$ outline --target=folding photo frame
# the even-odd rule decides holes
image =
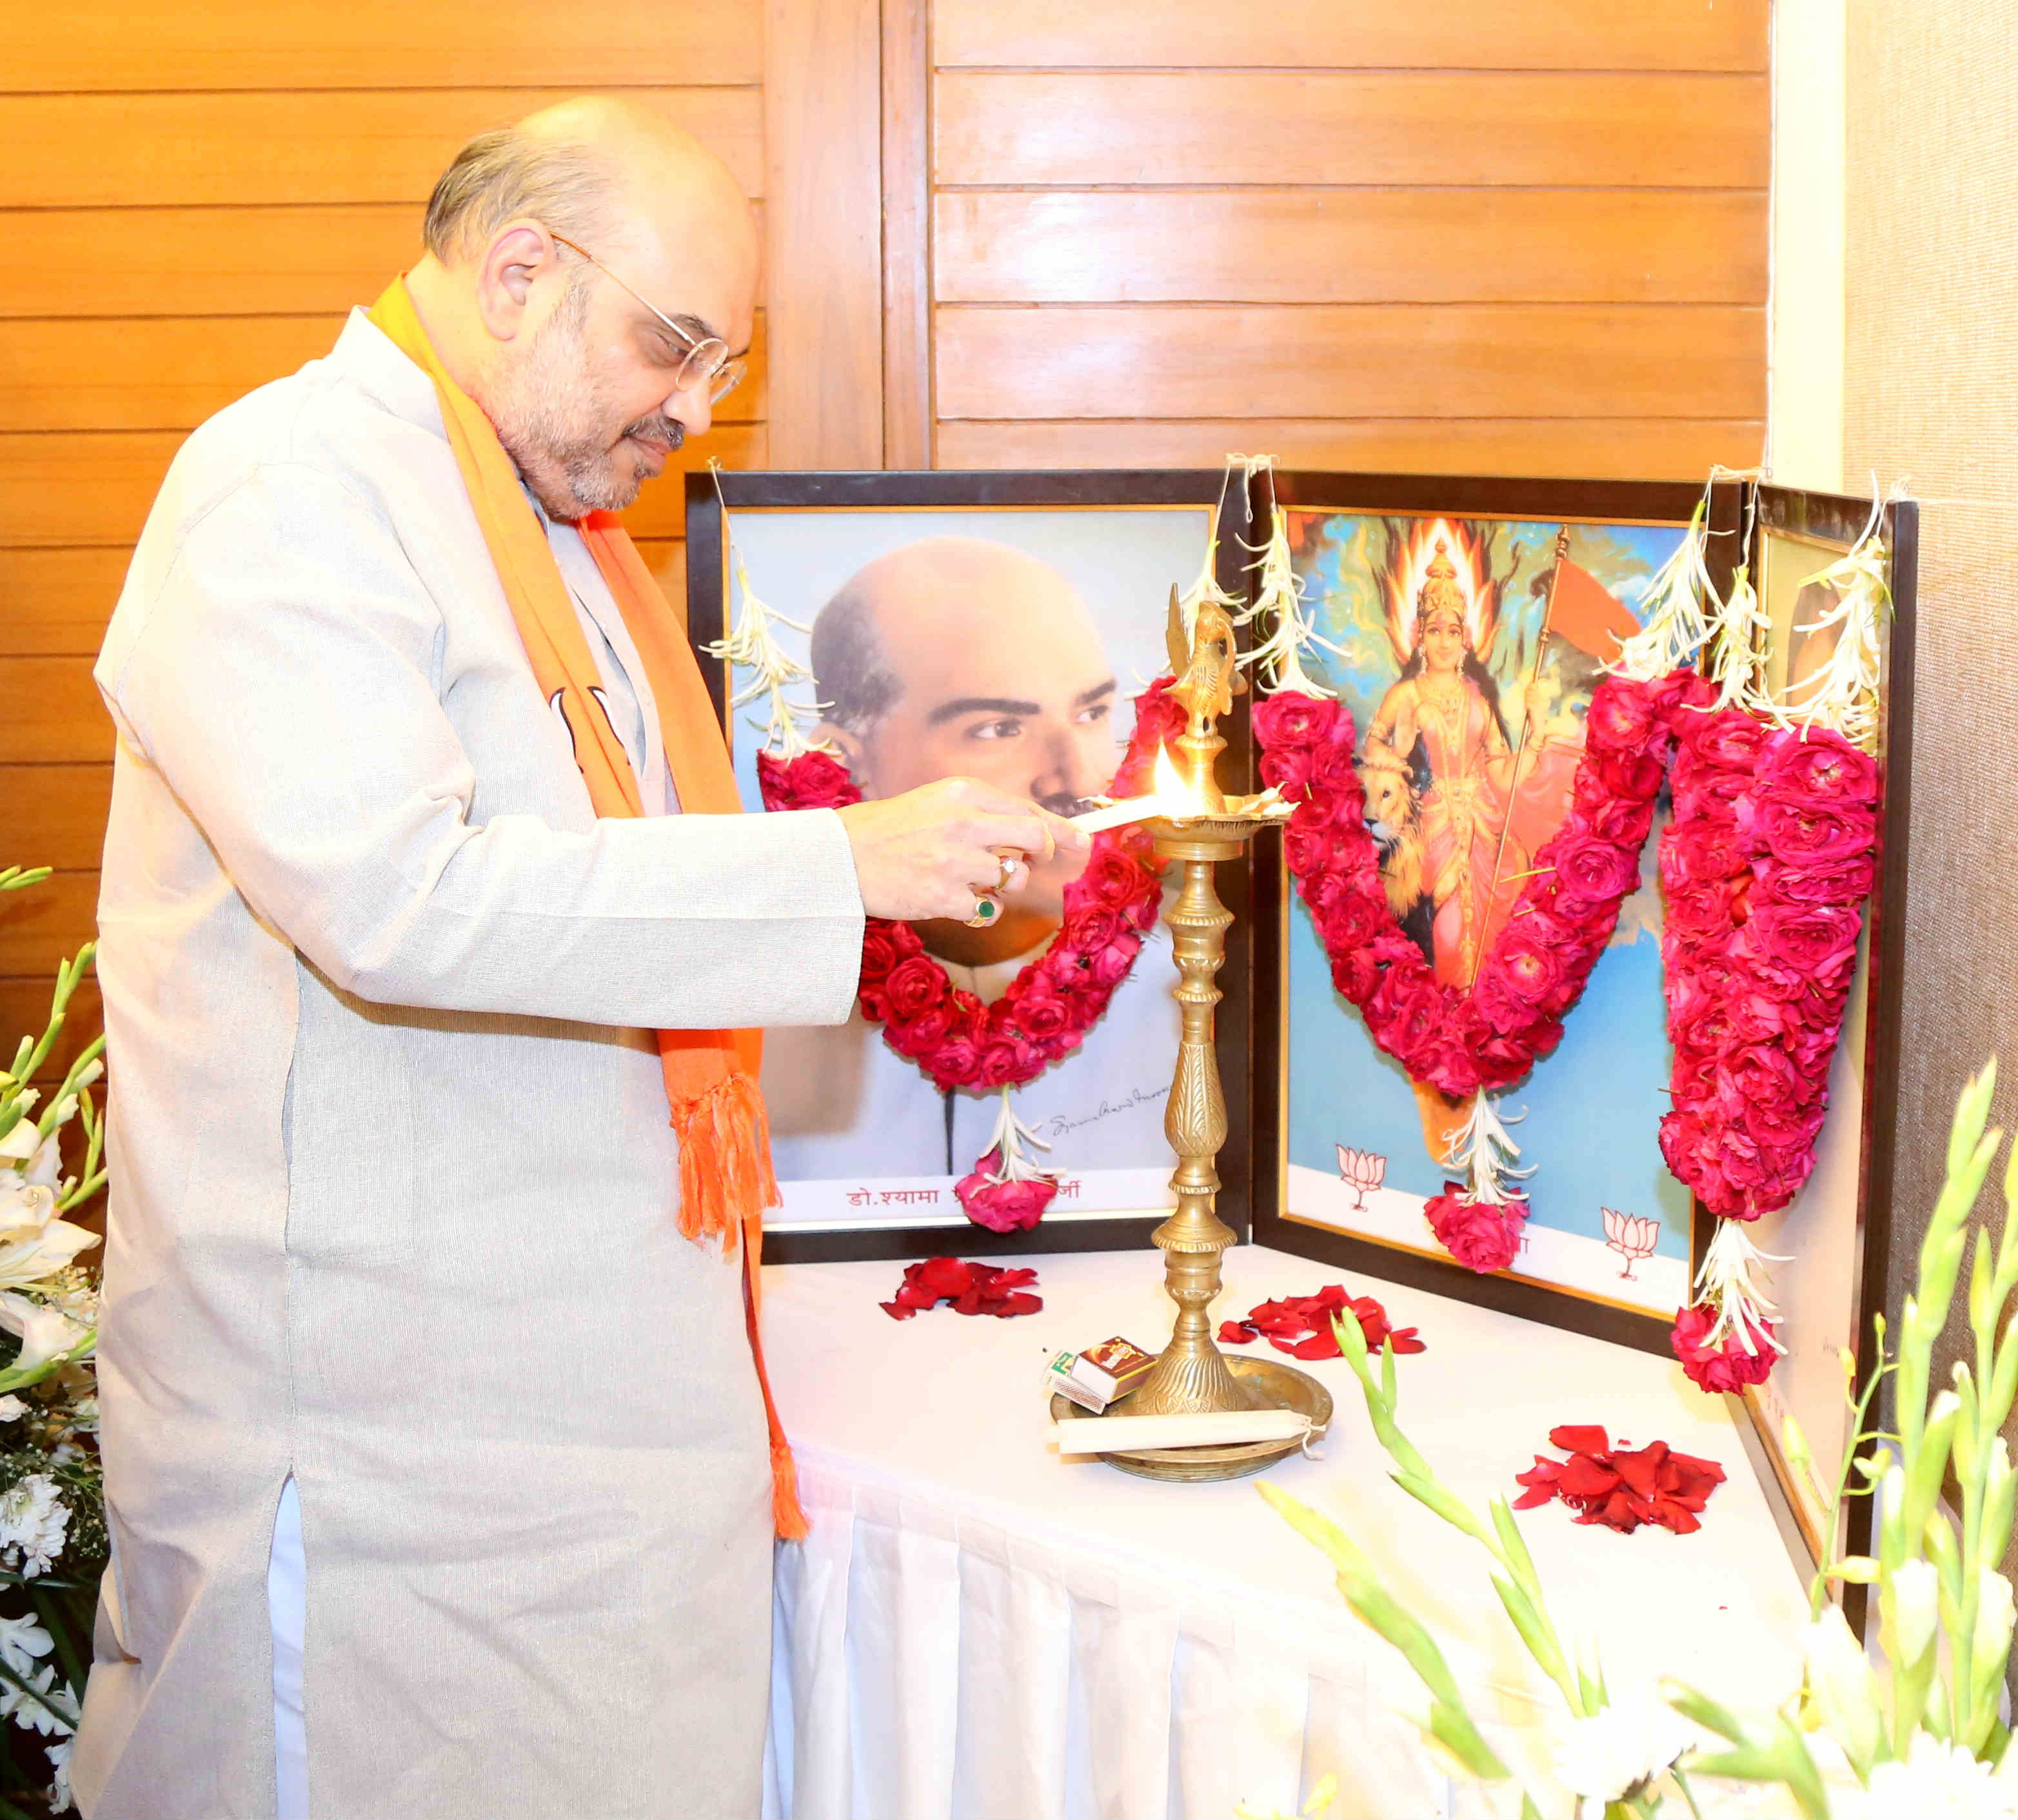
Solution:
[[[1642,1249],[1654,1207],[1592,1201],[1552,1229],[1542,1203],[1576,1173],[1546,1127],[1569,1119],[1571,1147],[1630,1152],[1644,1177],[1662,1105],[1624,1101],[1620,1081],[1666,1080],[1653,842],[1641,854],[1644,914],[1629,964],[1603,957],[1557,1051],[1510,1098],[1547,1098],[1521,1147],[1541,1164],[1530,1231],[1556,1247],[1556,1265],[1477,1275],[1445,1255],[1404,1196],[1380,1222],[1340,1217],[1345,1152],[1369,1152],[1362,1109],[1384,1102],[1384,1142],[1402,1156],[1400,1072],[1366,1041],[1358,1015],[1318,969],[1275,834],[1220,871],[1220,892],[1235,914],[1217,1027],[1231,1136],[1221,1160],[1222,1216],[1245,1240],[1662,1354],[1715,1221],[1669,1180],[1654,1250]],[[1244,490],[1213,471],[1044,473],[727,473],[688,477],[689,630],[697,649],[719,639],[729,622],[735,531],[781,517],[1219,509],[1217,579],[1237,599],[1250,598],[1253,559],[1278,505],[1289,513],[1307,602],[1364,736],[1394,676],[1405,592],[1428,578],[1440,523],[1451,564],[1472,563],[1469,587],[1492,588],[1519,660],[1502,653],[1502,718],[1524,751],[1530,717],[1575,715],[1594,678],[1588,615],[1625,605],[1687,526],[1702,493],[1694,485],[1302,472],[1257,475]],[[1759,1243],[1803,1254],[1786,1269],[1781,1324],[1790,1351],[1764,1391],[1747,1393],[1741,1429],[1779,1493],[1791,1547],[1810,1559],[1819,1547],[1820,1488],[1792,1470],[1778,1440],[1781,1416],[1799,1416],[1826,1482],[1840,1455],[1838,1347],[1861,1355],[1884,1291],[1899,1037],[1918,515],[1904,501],[1882,508],[1892,599],[1879,687],[1882,864],[1865,927],[1868,949],[1815,1179]],[[1871,503],[1727,479],[1710,492],[1706,566],[1720,594],[1745,563],[1770,626],[1757,653],[1770,683],[1799,668],[1802,582],[1849,548],[1871,514]],[[1054,1210],[1033,1231],[1004,1236],[969,1224],[944,1194],[928,1209],[902,1201],[852,1221],[783,1223],[766,1235],[776,1260],[1009,1254],[1145,1246],[1161,1210]],[[1169,588],[1190,572],[1137,575],[1126,589],[1145,649],[1159,639]],[[1245,697],[1225,724],[1221,780],[1230,790],[1257,786]],[[775,562],[750,579],[772,610],[805,621],[822,590],[780,588]],[[1311,1032],[1337,1077],[1314,1112],[1303,1101]],[[703,671],[740,751],[753,736],[729,710],[725,667],[703,654]],[[1395,1168],[1424,1189],[1434,1169],[1421,1126],[1415,1162]],[[1635,992],[1629,1054],[1613,1019]],[[1860,1500],[1850,1514],[1852,1549],[1869,1514]],[[1393,611],[1369,608],[1374,588],[1386,587]],[[1591,1259],[1620,1274],[1593,1285]],[[1327,1172],[1340,1187],[1312,1199]]]

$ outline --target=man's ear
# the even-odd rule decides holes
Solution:
[[[866,741],[858,733],[837,725],[823,722],[819,725],[818,736],[830,745],[849,771],[852,779],[866,798],[874,795],[870,769]]]
[[[476,292],[479,313],[486,329],[494,339],[507,342],[515,338],[523,327],[535,279],[544,273],[557,273],[559,253],[547,231],[538,223],[519,219],[508,223],[494,237],[482,257],[476,275]]]

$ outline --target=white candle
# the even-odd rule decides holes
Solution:
[[[1107,807],[1086,812],[1071,818],[1072,824],[1090,834],[1137,823],[1170,812],[1161,796],[1151,795],[1121,801]]]
[[[1224,1445],[1265,1441],[1300,1441],[1311,1434],[1314,1425],[1309,1415],[1291,1409],[1263,1409],[1207,1413],[1136,1416],[1118,1415],[1054,1422],[1051,1431],[1061,1455]]]

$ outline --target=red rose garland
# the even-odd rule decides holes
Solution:
[[[1098,834],[1085,870],[1064,892],[1065,914],[1058,935],[1043,955],[1022,969],[1002,997],[991,1005],[955,986],[910,924],[870,917],[866,928],[857,1000],[866,1019],[884,1026],[886,1041],[944,1090],[1022,1085],[1077,1047],[1104,1011],[1159,913],[1162,887],[1149,835],[1138,825]],[[764,751],[757,755],[760,787],[767,809],[785,810],[847,806],[861,798],[845,767],[829,752],[816,749],[784,761]],[[1121,796],[1146,793],[1156,749],[1184,729],[1184,711],[1167,696],[1167,677],[1138,697],[1134,734],[1112,787]],[[1001,1210],[1012,1230],[1026,1209]]]
[[[1669,904],[1663,943],[1673,1108],[1662,1120],[1659,1141],[1669,1169],[1714,1214],[1746,1222],[1789,1205],[1810,1175],[1826,1109],[1828,1079],[1854,973],[1863,902],[1875,882],[1879,776],[1873,759],[1833,729],[1773,729],[1742,709],[1676,715],[1679,746],[1673,770],[1674,819],[1661,840],[1660,866]],[[1680,1311],[1671,1343],[1688,1377],[1707,1391],[1730,1391],[1767,1380],[1778,1353],[1773,1323],[1741,1306],[1731,1319],[1728,1295]]]
[[[1864,899],[1874,883],[1879,773],[1871,758],[1831,730],[1774,730],[1742,710],[1677,716],[1680,746],[1674,766],[1674,819],[1660,842],[1660,867],[1669,901],[1664,950],[1674,1109],[1662,1120],[1661,1145],[1671,1171],[1715,1214],[1749,1221],[1789,1204],[1810,1175],[1825,1110],[1828,1073],[1849,998]]]
[[[1593,693],[1570,816],[1535,859],[1535,872],[1468,993],[1440,983],[1418,946],[1398,926],[1380,878],[1377,849],[1365,825],[1352,716],[1340,702],[1285,691],[1257,704],[1252,716],[1263,779],[1297,805],[1283,834],[1285,857],[1329,960],[1336,990],[1361,1009],[1374,1041],[1416,1078],[1456,1098],[1513,1087],[1560,1043],[1564,1021],[1614,930],[1621,903],[1639,885],[1638,853],[1648,831],[1672,738],[1671,709],[1698,681],[1680,671],[1656,682],[1608,676]]]

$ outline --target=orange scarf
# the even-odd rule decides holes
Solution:
[[[433,380],[450,443],[543,698],[558,702],[573,740],[576,758],[598,817],[636,816],[644,812],[637,781],[626,752],[594,693],[602,683],[545,533],[487,416],[442,367],[402,279],[396,279],[372,307],[370,320]],[[691,1239],[719,1236],[726,1256],[741,1248],[747,1328],[769,1422],[776,1530],[787,1539],[805,1535],[791,1457],[765,1372],[758,1321],[763,1210],[779,1203],[769,1153],[766,1111],[758,1081],[762,1038],[756,1030],[661,1030],[656,1033],[680,1162],[679,1231]],[[654,581],[613,514],[593,512],[577,526],[620,609],[657,707],[664,747],[682,811],[702,814],[739,813],[742,807],[721,726],[688,643]]]

